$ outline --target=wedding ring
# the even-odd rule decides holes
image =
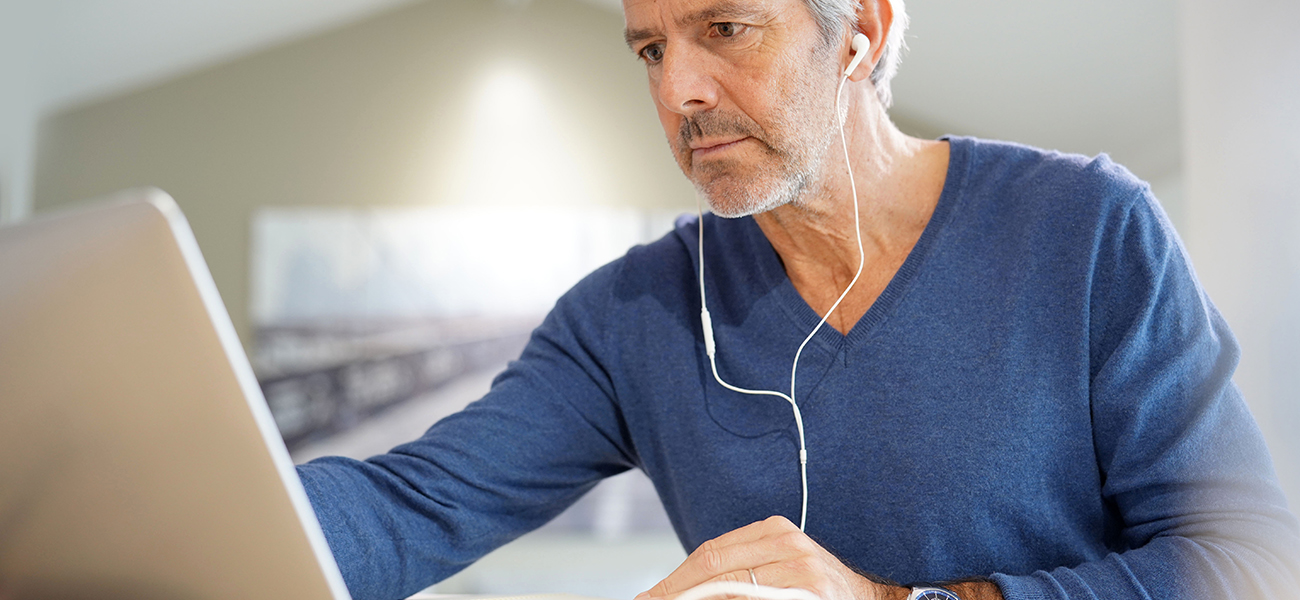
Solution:
[[[753,585],[757,587],[759,585],[756,578],[755,574],[752,568],[751,567],[748,571],[751,578],[751,583],[752,581]]]

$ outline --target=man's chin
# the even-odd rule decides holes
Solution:
[[[726,209],[720,210],[710,205],[710,212],[717,216],[729,219],[736,219],[753,215],[765,212],[765,210],[754,209],[754,208],[734,210],[735,209]]]
[[[711,212],[719,217],[728,218],[738,218],[748,216],[762,212],[761,207],[751,202],[737,201],[730,199],[718,199],[705,193],[700,192]]]
[[[697,194],[704,200],[713,214],[725,218],[738,218],[766,212],[788,203],[794,198],[788,189],[769,190],[767,194],[756,193],[758,190],[748,189],[739,190],[733,189],[718,190],[696,185]]]

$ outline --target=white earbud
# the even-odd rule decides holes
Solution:
[[[853,58],[844,72],[844,76],[849,76],[867,55],[871,45],[871,41],[865,34],[857,33],[853,38],[851,44],[851,49],[854,54]]]

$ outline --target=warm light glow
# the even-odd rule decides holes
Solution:
[[[594,182],[600,177],[588,153],[582,152],[573,127],[567,125],[549,102],[535,76],[519,66],[503,64],[487,70],[472,98],[467,123],[467,139],[458,147],[461,153],[449,178],[445,202],[478,206],[490,205],[589,204],[597,200]]]

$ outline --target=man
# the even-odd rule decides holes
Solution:
[[[1147,187],[1104,157],[1092,160],[965,138],[925,141],[903,136],[885,115],[905,21],[902,1],[780,0],[625,0],[628,43],[646,67],[652,96],[676,159],[714,212],[594,272],[561,299],[525,349],[483,400],[433,426],[423,438],[365,462],[324,458],[299,469],[349,586],[358,598],[397,598],[421,589],[556,515],[602,477],[639,467],[652,478],[683,545],[693,551],[681,567],[641,598],[672,598],[705,581],[733,581],[810,590],[824,600],[906,598],[911,586],[942,585],[962,599],[1297,597],[1300,532],[1280,493],[1261,437],[1230,378],[1238,355],[1231,334],[1196,282],[1180,245]],[[721,383],[757,390],[789,390],[795,351],[824,316],[828,325],[808,340],[797,366],[797,402],[739,393]],[[837,112],[837,90],[857,32],[869,38],[861,64],[850,71]],[[716,342],[716,377],[701,320],[700,263]],[[798,462],[806,432],[806,480]]]

